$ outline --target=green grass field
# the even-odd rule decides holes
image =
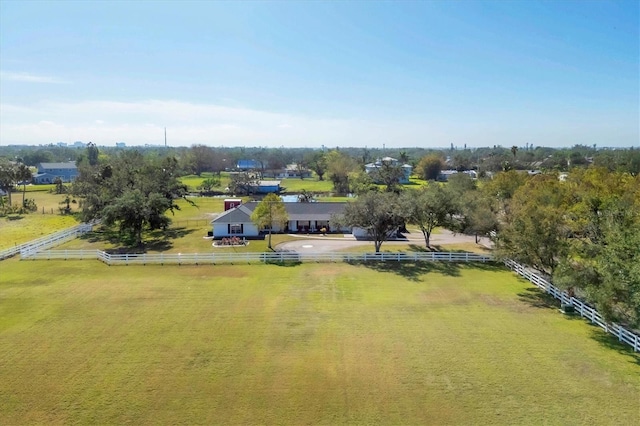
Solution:
[[[71,215],[63,215],[59,213],[60,204],[66,196],[48,192],[51,186],[27,185],[26,198],[34,199],[38,208],[36,212],[20,215],[11,215],[4,217],[0,217],[0,250],[24,243],[60,230],[74,226],[80,223]],[[22,203],[22,192],[13,192],[12,201],[14,205]],[[78,204],[69,204],[73,212],[78,211]]]
[[[364,265],[330,264],[172,267],[150,266],[109,267],[97,261],[21,261],[11,258],[0,265],[0,424],[427,424],[636,424],[640,394],[640,357],[582,320],[564,317],[533,288],[502,269],[486,265],[476,267],[441,264],[376,264]]]

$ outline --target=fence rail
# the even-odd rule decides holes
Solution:
[[[640,336],[615,323],[608,323],[601,315],[598,311],[579,299],[571,296],[565,291],[560,290],[551,283],[524,266],[512,260],[506,260],[505,263],[507,267],[557,299],[563,304],[574,306],[575,312],[579,313],[582,317],[589,319],[594,324],[596,324],[602,328],[608,333],[615,335],[619,340],[633,347],[634,351],[640,351]]]
[[[20,253],[22,258],[28,257],[33,254],[59,245],[76,238],[80,235],[91,231],[93,227],[93,224],[89,223],[87,224],[82,224],[56,232],[52,234],[16,246],[12,248],[0,251],[0,260],[8,258]]]
[[[148,254],[144,253],[134,254],[113,254],[98,250],[48,250],[28,254],[24,259],[35,260],[48,260],[61,259],[65,260],[78,259],[97,259],[109,265],[148,264],[192,264],[255,263],[302,262],[321,262],[396,261],[411,261],[484,262],[492,261],[493,257],[488,255],[469,253],[440,252],[424,253],[420,252],[412,253],[350,253],[346,252],[312,253],[279,252],[267,253],[248,252],[244,253],[172,253]]]

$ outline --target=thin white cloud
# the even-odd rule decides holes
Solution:
[[[23,72],[10,72],[0,71],[0,80],[19,82],[30,83],[62,84],[66,82],[54,77],[34,74]]]
[[[148,100],[133,102],[101,101],[66,102],[42,102],[30,105],[0,104],[0,144],[44,144],[60,141],[92,141],[100,145],[114,146],[115,142],[123,141],[130,145],[163,144],[165,126],[169,145],[188,146],[194,144],[204,144],[216,146],[282,146],[333,147],[338,146],[401,147],[417,146],[430,147],[447,147],[451,143],[461,147],[465,142],[470,146],[512,145],[524,140],[551,146],[572,144],[577,134],[576,129],[585,127],[584,120],[574,122],[551,116],[536,117],[536,126],[526,126],[526,121],[516,127],[494,121],[470,120],[453,121],[437,116],[425,116],[383,120],[376,118],[367,119],[335,118],[265,111],[250,108],[160,100]],[[608,117],[606,129],[594,121],[587,129],[593,135],[601,134],[605,129],[609,141],[638,140],[638,130],[624,125],[624,118]],[[580,143],[594,143],[582,138]]]

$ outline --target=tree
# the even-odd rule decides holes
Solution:
[[[356,165],[352,158],[344,153],[335,150],[330,152],[326,155],[326,159],[328,166],[328,173],[336,192],[340,194],[345,194],[349,192],[349,174],[357,169]]]
[[[513,156],[513,158],[515,161],[518,150],[518,147],[514,145],[514,146],[511,147],[511,152]]]
[[[177,180],[178,161],[172,157],[160,159],[145,159],[139,151],[122,151],[107,164],[81,167],[79,175],[72,187],[72,193],[81,198],[82,220],[102,219],[105,226],[117,226],[121,232],[122,238],[138,245],[142,243],[142,233],[144,229],[164,229],[171,222],[165,213],[180,209],[174,200],[181,198],[186,200],[187,188]]]
[[[258,184],[258,180],[253,173],[245,172],[238,172],[230,175],[229,192],[235,195],[245,195],[251,193],[252,189]]]
[[[436,180],[441,171],[443,167],[443,163],[442,159],[438,155],[432,154],[433,155],[428,155],[422,158],[416,167],[416,171],[420,177],[425,180]]]
[[[99,151],[97,147],[94,143],[90,142],[89,142],[86,149],[87,151],[87,155],[88,161],[90,166],[94,166],[98,164],[99,156]]]
[[[312,192],[305,190],[307,189],[302,189],[297,198],[298,198],[298,202],[305,203],[313,202],[315,200],[315,196]]]
[[[26,184],[31,181],[32,177],[32,173],[29,167],[22,163],[21,163],[15,168],[15,173],[16,181],[22,184],[23,190],[22,205],[25,206]]]
[[[514,171],[509,171],[496,174],[493,179],[485,183],[481,190],[490,201],[495,204],[495,210],[502,215],[508,215],[511,201],[516,192],[529,178],[527,174]]]
[[[288,217],[285,206],[281,198],[275,194],[268,194],[256,207],[251,216],[251,219],[256,225],[260,229],[268,228],[268,248],[272,250],[271,239],[272,231],[275,226],[283,228],[288,220]]]
[[[305,156],[303,161],[307,164],[309,168],[315,172],[318,177],[318,180],[322,181],[327,169],[327,163],[326,158],[323,152],[319,151],[315,151],[305,155]]]
[[[377,191],[378,187],[377,186],[370,175],[364,171],[357,172],[352,172],[349,177],[349,191],[354,194],[359,195],[372,191]]]
[[[640,180],[624,173],[612,173],[603,168],[591,168],[581,171],[573,171],[567,183],[571,186],[573,204],[568,214],[569,224],[572,234],[568,255],[560,261],[554,275],[554,281],[557,285],[570,291],[578,289],[584,294],[589,302],[594,304],[607,321],[614,321],[630,324],[634,327],[640,326]]]
[[[401,188],[399,185],[400,180],[404,178],[404,171],[401,164],[394,164],[389,161],[382,160],[379,166],[371,172],[371,177],[375,183],[386,185],[386,192],[399,192]]]
[[[346,204],[342,217],[337,219],[337,222],[344,226],[361,228],[367,231],[374,241],[375,249],[376,253],[378,253],[383,242],[385,241],[405,223],[406,217],[406,213],[401,204],[398,195],[394,193],[369,192],[359,196],[355,201]]]
[[[16,170],[15,166],[7,161],[2,161],[4,162],[0,162],[0,189],[7,193],[8,203],[10,207],[12,205],[12,201],[11,192],[15,184],[16,180]]]
[[[570,231],[567,221],[567,208],[570,196],[569,188],[554,175],[537,175],[528,181],[516,191],[503,227],[497,238],[496,246],[500,255],[524,263],[548,274],[552,275],[560,260],[566,257],[568,250]]]
[[[209,177],[211,178],[204,179],[198,188],[198,189],[202,190],[206,192],[210,192],[214,186],[215,187],[216,187],[220,185],[220,179],[215,177]]]
[[[407,191],[404,195],[404,204],[408,213],[408,222],[418,226],[422,232],[425,240],[426,247],[431,249],[430,242],[430,237],[433,231],[437,227],[450,227],[453,223],[453,218],[457,211],[455,203],[451,193],[449,193],[436,183],[432,183],[416,191]]]
[[[212,148],[205,145],[193,145],[190,149],[188,156],[191,169],[193,173],[199,176],[204,172],[213,171],[215,158],[215,154]]]
[[[63,181],[60,177],[55,177],[57,178],[54,178],[53,182],[55,185],[55,193],[58,194],[63,194],[67,192],[67,189]]]

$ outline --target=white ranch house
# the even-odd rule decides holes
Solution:
[[[273,232],[302,233],[320,233],[323,228],[328,232],[344,232],[351,233],[351,228],[336,229],[331,223],[333,217],[343,214],[345,203],[324,203],[316,202],[310,203],[284,202],[289,219],[284,228],[274,227]],[[264,229],[259,230],[251,219],[251,215],[259,202],[248,202],[225,211],[212,221],[214,238],[220,238],[233,236],[251,238],[258,237]]]

